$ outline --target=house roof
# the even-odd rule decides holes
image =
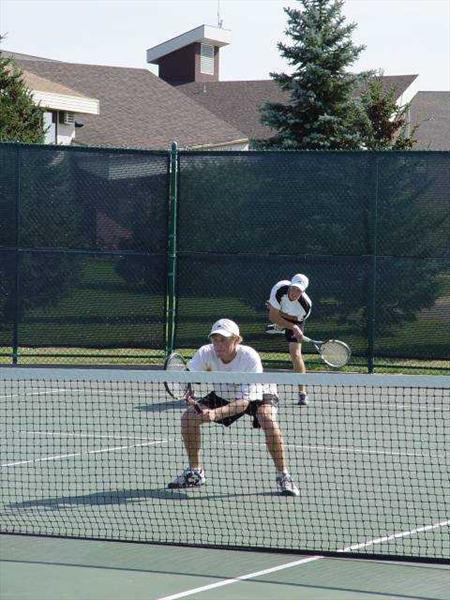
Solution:
[[[226,29],[210,26],[204,24],[155,46],[147,50],[147,62],[158,64],[159,59],[167,55],[196,42],[212,44],[217,47],[227,46],[231,40],[231,32]]]
[[[450,91],[420,91],[414,97],[411,102],[411,123],[413,126],[417,124],[419,125],[414,135],[417,141],[414,147],[415,149],[436,150],[445,150],[450,151]]]
[[[80,97],[81,98],[85,97],[84,95],[69,87],[55,82],[40,76],[24,69],[22,69],[22,78],[26,85],[31,89],[43,92],[49,92],[63,94]]]
[[[76,143],[86,145],[145,148],[167,148],[175,139],[182,148],[210,146],[223,146],[235,143],[247,143],[247,136],[235,127],[224,121],[145,69],[141,69],[80,64],[52,61],[23,60],[10,53],[22,69],[61,85],[70,87],[83,95],[98,98],[100,102],[100,115],[96,116],[87,115],[83,117],[84,127],[77,131]]]
[[[262,80],[260,81],[222,81],[202,83],[194,82],[180,85],[176,88],[193,100],[206,108],[211,112],[221,115],[221,118],[244,132],[249,139],[265,139],[273,135],[273,130],[261,124],[259,108],[266,102],[286,102],[286,96],[272,80]]]
[[[273,130],[261,124],[259,108],[266,102],[281,103],[286,103],[288,96],[288,92],[283,92],[274,80],[251,80],[249,81],[225,81],[201,83],[195,82],[177,85],[178,89],[213,113],[220,114],[221,118],[245,133],[251,139],[267,139],[273,135]],[[394,89],[397,100],[418,76],[416,75],[402,75],[400,76],[382,76],[381,81],[384,89]]]
[[[22,70],[22,79],[26,85],[30,90],[35,102],[39,103],[43,107],[50,109],[74,112],[84,114],[99,115],[99,103],[97,99],[88,97],[68,87],[42,77],[26,70]]]
[[[38,57],[31,55],[20,53],[7,51],[2,49],[1,52],[2,55],[7,58],[12,58],[16,60],[27,60],[53,62],[60,62],[53,59],[42,57]]]

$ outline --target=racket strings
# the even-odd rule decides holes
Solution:
[[[186,371],[186,363],[184,359],[180,354],[176,353],[172,353],[166,361],[165,366],[165,370],[173,372],[182,372]],[[179,382],[173,382],[167,383],[166,381],[165,386],[168,392],[174,397],[179,399],[183,399],[188,390],[187,384]]]
[[[325,343],[321,346],[320,352],[322,357],[325,362],[332,366],[339,367],[344,366],[348,361],[350,356],[350,352],[348,347],[344,344],[337,341],[332,340]]]

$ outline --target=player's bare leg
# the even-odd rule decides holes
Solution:
[[[181,421],[182,435],[184,444],[189,460],[189,464],[192,469],[202,469],[202,465],[200,461],[201,437],[201,433],[200,428],[203,421],[201,415],[198,415],[191,407],[184,412]]]
[[[266,445],[275,465],[277,473],[276,481],[279,492],[283,495],[290,496],[299,496],[299,491],[288,471],[286,463],[283,438],[279,425],[275,417],[275,411],[271,405],[263,405],[258,408],[257,416],[261,427],[264,431],[266,439]]]
[[[302,348],[301,343],[293,342],[289,342],[289,351],[294,372],[301,373],[306,373],[306,369],[304,361],[302,354]],[[306,405],[308,402],[308,398],[306,393],[306,389],[304,385],[299,385],[299,405]]]

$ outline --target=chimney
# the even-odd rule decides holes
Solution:
[[[206,25],[202,25],[198,27],[147,50],[147,62],[159,65],[159,77],[165,81],[173,85],[192,82],[210,82],[219,80],[219,54],[220,48],[229,44],[231,40],[231,34],[229,30]]]

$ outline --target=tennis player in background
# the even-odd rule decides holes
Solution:
[[[263,428],[267,448],[276,468],[276,483],[278,490],[282,495],[299,496],[299,491],[287,469],[283,439],[277,419],[278,398],[274,387],[261,384],[217,384],[216,389],[198,401],[203,410],[203,414],[199,414],[191,407],[187,408],[182,417],[181,423],[183,439],[190,465],[167,486],[171,488],[194,488],[205,484],[204,466],[200,457],[201,445],[201,436],[200,429],[203,424],[214,422],[228,427],[244,415],[252,416],[254,428]],[[263,372],[260,356],[253,348],[241,344],[242,340],[238,326],[233,320],[221,319],[214,323],[209,335],[211,343],[203,346],[197,351],[188,365],[189,371],[238,372],[259,373]]]
[[[311,313],[312,303],[305,291],[310,283],[307,276],[303,274],[296,274],[289,280],[281,280],[273,286],[268,303],[269,313],[269,318],[276,328],[284,329],[285,337],[288,342],[289,352],[294,372],[305,373],[306,370],[302,354],[302,348],[301,343],[303,339],[304,323]],[[299,386],[298,405],[308,405],[308,397],[304,386]]]

